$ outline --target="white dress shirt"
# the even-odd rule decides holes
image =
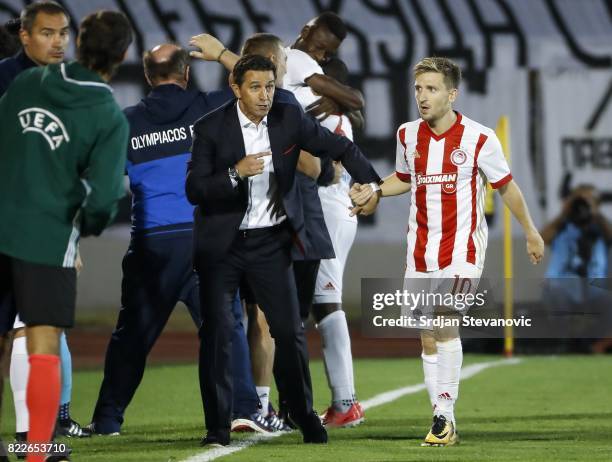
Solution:
[[[279,224],[286,219],[286,215],[275,176],[272,155],[262,157],[264,164],[264,169],[263,173],[243,179],[248,182],[248,189],[249,193],[247,209],[239,228],[241,230],[271,227]],[[247,156],[263,152],[271,151],[267,122],[267,116],[257,125],[247,118],[241,110],[238,102],[236,106]]]

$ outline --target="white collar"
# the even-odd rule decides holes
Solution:
[[[236,104],[238,115],[240,125],[242,128],[246,128],[252,125],[252,126],[256,126],[256,124],[252,121],[244,114],[240,108],[240,104],[239,99]],[[267,127],[267,114],[262,120],[260,123],[263,123],[265,127],[266,125]]]

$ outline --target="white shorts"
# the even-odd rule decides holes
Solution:
[[[342,303],[343,274],[348,256],[356,235],[357,227],[357,223],[352,221],[331,217],[325,212],[325,220],[333,245],[336,258],[321,260],[321,262],[315,286],[315,292],[313,300],[313,304],[330,303]]]
[[[431,298],[421,298],[419,303],[415,299],[411,299],[411,304],[402,307],[402,315],[417,318],[422,315],[431,317],[434,312],[451,313],[455,312],[461,314],[466,313],[474,302],[469,303],[470,298],[465,296],[469,294],[474,297],[478,287],[482,272],[482,268],[467,262],[454,263],[443,269],[427,272],[418,272],[407,268],[404,277],[404,291],[410,293]],[[437,302],[444,301],[442,305]]]

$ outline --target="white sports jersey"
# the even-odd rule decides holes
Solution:
[[[508,183],[512,177],[499,141],[494,131],[457,113],[456,123],[445,133],[437,136],[422,119],[402,124],[397,131],[396,174],[402,181],[411,182],[411,203],[407,239],[407,269],[422,272],[443,269],[451,264],[466,261],[482,269],[484,262],[488,232],[484,214],[484,203],[486,191],[486,179],[496,189]]]
[[[345,169],[344,169],[339,183],[325,187],[319,187],[318,192],[325,215],[331,214],[337,219],[341,219],[353,222],[357,222],[357,216],[351,217],[349,209],[352,205],[349,195],[351,177]],[[353,134],[351,122],[346,115],[331,115],[320,124],[335,133],[344,136],[353,142]]]
[[[315,74],[319,74],[323,75],[324,73],[320,65],[311,57],[305,52],[287,47],[285,50],[287,57],[287,71],[283,81],[283,88],[293,93],[303,109],[304,108],[319,99],[321,96],[316,96],[305,82],[308,78]]]

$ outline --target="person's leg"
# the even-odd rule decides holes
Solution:
[[[248,324],[248,339],[249,343],[253,378],[261,405],[260,413],[263,417],[267,417],[269,410],[270,385],[272,380],[272,376],[274,360],[275,346],[274,339],[270,336],[269,326],[261,309],[255,304],[247,304]]]
[[[332,397],[332,404],[324,413],[324,423],[329,426],[353,426],[363,421],[363,410],[356,399],[350,337],[346,317],[342,309],[342,294],[344,269],[357,229],[357,223],[336,218],[332,213],[325,213],[325,219],[334,247],[336,258],[322,261],[317,276],[314,296],[313,315],[322,339],[325,368]]]
[[[229,444],[232,412],[233,381],[232,374],[232,344],[234,328],[236,320],[232,312],[232,308],[241,279],[243,262],[240,250],[232,252],[220,262],[210,262],[206,257],[200,258],[196,255],[196,263],[200,284],[200,296],[202,325],[199,332],[200,341],[199,358],[199,380],[207,434],[202,440],[201,444]]]
[[[455,423],[454,409],[454,405],[458,397],[460,377],[463,357],[462,346],[458,328],[452,327],[446,327],[434,330],[435,340],[438,359],[437,365],[436,388],[435,415],[445,417],[447,421]],[[447,314],[446,317],[458,319],[458,317]]]
[[[25,436],[29,428],[29,416],[26,401],[26,394],[29,371],[29,365],[25,331],[25,325],[18,319],[15,324],[21,326],[15,330],[10,365],[10,371],[9,373],[15,411],[15,433],[21,436]]]
[[[233,385],[233,414],[240,416],[250,416],[259,410],[259,401],[252,374],[248,342],[243,322],[244,314],[240,298],[237,293],[232,305],[232,312],[234,316],[234,323],[232,337],[232,353],[233,365],[232,369]],[[199,330],[201,322],[198,274],[192,273],[192,277],[183,292],[180,299],[186,304],[193,320]]]
[[[421,356],[422,360],[424,377],[424,381],[432,407],[435,408],[437,400],[436,386],[437,382],[438,360],[438,355],[435,337],[433,331],[426,330],[422,330],[420,334],[421,340],[422,352]]]
[[[52,437],[60,401],[60,378],[59,337],[62,330],[73,326],[76,300],[76,272],[74,268],[65,268],[38,264],[12,259],[12,268],[15,302],[20,318],[26,325],[26,332],[30,369],[26,393],[26,399],[29,415],[28,443],[49,443]],[[44,460],[45,456],[42,452],[37,454],[28,454],[28,461],[37,462]]]
[[[258,238],[245,237],[245,246],[250,257],[246,271],[248,282],[269,323],[271,333],[276,345],[276,359],[275,370],[279,376],[277,383],[279,390],[287,400],[290,416],[301,429],[304,435],[304,442],[322,443],[327,441],[327,436],[318,418],[312,409],[312,389],[303,324],[300,315],[299,305],[290,254],[291,236],[288,230],[282,228]]]
[[[16,309],[13,295],[14,291],[12,277],[12,266],[11,259],[7,256],[0,253],[0,272],[3,276],[0,279],[0,364],[5,364],[6,356],[10,354],[10,343],[12,343],[12,335],[9,334],[13,328],[16,313]],[[2,401],[4,381],[3,374],[0,374],[0,422],[1,424],[2,406]]]
[[[437,307],[435,315],[439,317],[443,316],[446,321],[455,321],[454,325],[449,323],[444,327],[435,327],[433,331],[437,353],[436,400],[434,410],[434,422],[424,444],[439,445],[451,445],[456,443],[458,439],[454,408],[458,397],[463,355],[462,347],[458,326],[463,315],[466,311],[465,307],[457,303],[447,307]],[[435,282],[435,291],[442,294],[444,298],[450,293],[453,297],[458,295],[475,294],[482,270],[468,263],[457,265],[452,265],[443,270]]]
[[[178,300],[187,273],[192,274],[190,267],[190,241],[183,242],[179,239],[144,239],[131,245],[123,260],[122,305],[115,329],[109,341],[106,353],[103,379],[92,419],[94,433],[111,435],[119,433],[124,420],[124,414],[143,378],[147,357],[166,324],[168,319]]]
[[[60,380],[59,337],[61,332],[61,328],[39,325],[26,328],[26,332],[30,369],[26,394],[26,398],[30,420],[27,440],[28,444],[45,444],[51,441],[56,420],[60,397]],[[45,454],[30,453],[27,458],[28,462],[43,462]]]
[[[232,366],[233,388],[233,414],[237,416],[249,416],[258,411],[260,402],[253,376],[248,343],[243,322],[243,313],[242,304],[237,293],[232,303],[232,313],[234,317],[234,322],[232,336]]]

